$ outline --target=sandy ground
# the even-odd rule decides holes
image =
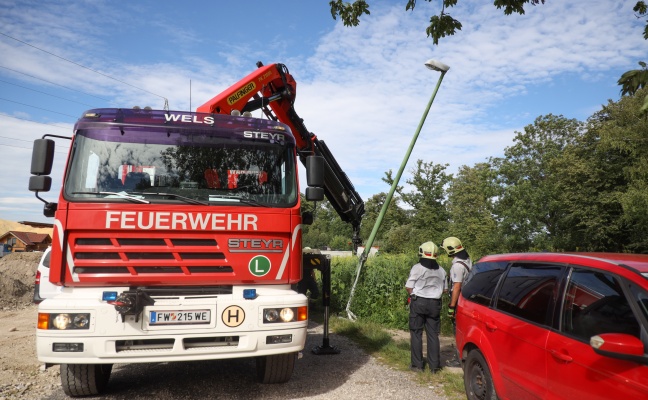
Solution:
[[[43,253],[12,253],[0,258],[0,350],[0,399],[39,399],[45,397],[59,387],[59,367],[50,368],[46,371],[41,369],[41,365],[36,358],[35,337],[37,314],[37,306],[32,304],[32,300],[36,268]]]
[[[37,315],[37,308],[34,304],[23,308],[6,309],[0,310],[0,361],[0,399],[40,399],[47,396],[60,387],[59,369],[58,365],[43,371],[36,357],[35,342],[35,335]]]

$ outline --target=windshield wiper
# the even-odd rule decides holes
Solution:
[[[177,199],[182,200],[187,203],[193,204],[211,206],[209,205],[212,205],[207,202],[191,198],[176,194],[170,193],[155,193],[146,192],[142,193],[145,195],[149,195],[168,196]]]
[[[269,207],[269,206],[263,203],[261,203],[253,199],[238,196],[224,195],[209,195],[210,199],[211,202],[213,198],[215,201],[222,200],[229,200],[236,201],[249,205],[257,206],[262,207]]]
[[[137,203],[150,204],[150,201],[145,200],[141,198],[133,196],[128,193],[124,192],[107,192],[101,191],[99,192],[72,192],[72,194],[76,194],[99,195],[113,195],[118,197],[124,199]]]

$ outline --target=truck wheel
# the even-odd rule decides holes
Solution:
[[[498,400],[492,378],[488,365],[480,351],[476,350],[471,350],[467,357],[464,368],[464,382],[466,393],[468,400]]]
[[[286,354],[282,354],[258,357],[256,360],[256,369],[258,381],[265,384],[284,383],[288,381],[291,377],[297,357],[297,353],[290,353]]]
[[[103,392],[107,385],[112,369],[112,364],[60,364],[61,381],[64,392],[69,396],[73,397],[82,396],[97,395]]]

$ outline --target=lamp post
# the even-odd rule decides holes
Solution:
[[[441,72],[435,88],[424,112],[400,167],[394,179],[389,192],[387,196],[365,246],[364,250],[359,259],[355,280],[351,290],[349,299],[346,307],[347,315],[350,319],[354,320],[355,316],[350,309],[354,294],[361,270],[367,258],[376,235],[384,217],[403,172],[428,114],[444,76],[450,67],[438,61],[431,59],[424,63],[428,69]]]

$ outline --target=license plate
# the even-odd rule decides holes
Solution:
[[[211,310],[187,310],[185,311],[150,311],[149,316],[149,325],[169,325],[192,324],[207,324],[211,322]]]

